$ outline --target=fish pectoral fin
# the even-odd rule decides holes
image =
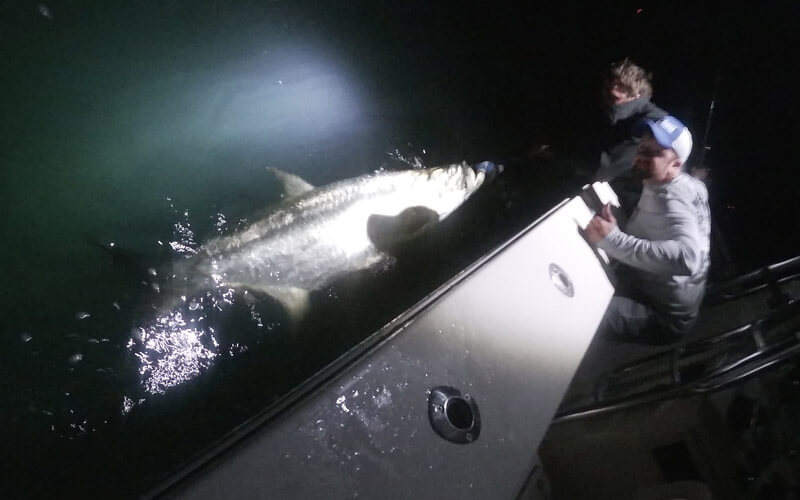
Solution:
[[[293,324],[297,324],[303,319],[309,310],[310,300],[310,292],[305,289],[297,287],[281,286],[283,287],[272,286],[261,287],[250,285],[239,285],[240,288],[244,288],[257,293],[262,293],[271,297],[277,301],[283,306]]]
[[[281,184],[283,189],[283,194],[287,197],[293,197],[298,196],[314,189],[314,186],[298,176],[273,167],[266,167],[266,169],[274,175]]]
[[[367,222],[367,233],[370,239],[378,249],[385,249],[404,242],[414,239],[439,221],[439,216],[437,212],[423,206],[414,206],[405,209],[395,216],[390,216],[375,214],[369,216]]]

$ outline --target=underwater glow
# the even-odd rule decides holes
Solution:
[[[163,169],[166,157],[170,159],[170,170],[194,176],[204,176],[223,168],[227,173],[244,172],[242,165],[208,161],[208,151],[232,151],[260,161],[261,165],[269,161],[271,153],[304,150],[310,144],[321,144],[362,129],[371,106],[355,75],[323,46],[308,41],[300,42],[285,41],[258,53],[249,53],[228,64],[216,66],[213,71],[191,75],[178,72],[127,89],[118,98],[127,112],[119,116],[122,136],[116,139],[126,144],[126,161],[135,161],[137,169]],[[150,105],[142,108],[142,96],[148,96]],[[113,142],[109,148],[109,155],[121,146]],[[175,89],[175,81],[182,82],[179,93]],[[157,153],[161,161],[150,161]]]

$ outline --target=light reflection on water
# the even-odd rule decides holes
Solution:
[[[122,402],[122,415],[126,414],[153,395],[161,395],[200,376],[222,356],[232,357],[247,351],[249,347],[245,342],[231,342],[226,353],[218,338],[219,334],[211,324],[215,315],[228,311],[239,297],[250,300],[248,307],[248,319],[259,329],[270,331],[279,323],[266,322],[246,292],[240,294],[226,283],[221,275],[212,274],[213,287],[197,296],[181,296],[179,302],[165,311],[159,311],[154,318],[143,318],[126,345],[136,360],[141,392],[136,400],[125,395]],[[173,240],[168,242],[168,246],[177,259],[187,259],[196,254],[198,246],[188,210],[183,210],[179,220],[173,224]],[[227,231],[227,217],[221,212],[214,216],[214,228],[219,235]],[[176,276],[165,276],[164,294],[159,285],[151,288],[157,293],[153,307],[158,308],[159,296],[169,294],[170,282]],[[177,214],[171,199],[168,199],[173,212]],[[153,272],[154,277],[159,273]]]
[[[213,335],[213,330],[187,323],[180,311],[172,311],[167,314],[159,317],[149,326],[141,329],[141,349],[134,353],[140,364],[139,373],[142,378],[142,384],[147,393],[161,394],[170,388],[194,378],[210,365],[218,354],[207,347],[206,342],[210,341],[215,347],[219,345]],[[128,347],[133,349],[136,345],[132,340]],[[196,321],[191,319],[192,324]]]

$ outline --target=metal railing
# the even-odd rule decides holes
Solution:
[[[796,257],[709,288],[709,299],[703,307],[743,298],[765,289],[769,290],[767,302],[771,310],[753,321],[715,335],[671,347],[620,366],[602,376],[589,397],[589,404],[561,407],[553,420],[554,424],[622,410],[644,404],[716,391],[742,382],[764,371],[800,355],[800,302],[785,291],[785,284],[800,277],[800,257]]]
[[[786,295],[782,287],[787,283],[800,278],[800,255],[793,258],[761,268],[724,282],[710,285],[707,289],[706,297],[704,301],[704,307],[710,306],[744,297],[766,289],[770,291],[770,305],[778,305],[785,301]]]

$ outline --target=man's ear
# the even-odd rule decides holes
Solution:
[[[680,170],[682,169],[683,163],[677,153],[673,150],[672,151],[675,157],[673,160],[673,166],[675,166]]]

